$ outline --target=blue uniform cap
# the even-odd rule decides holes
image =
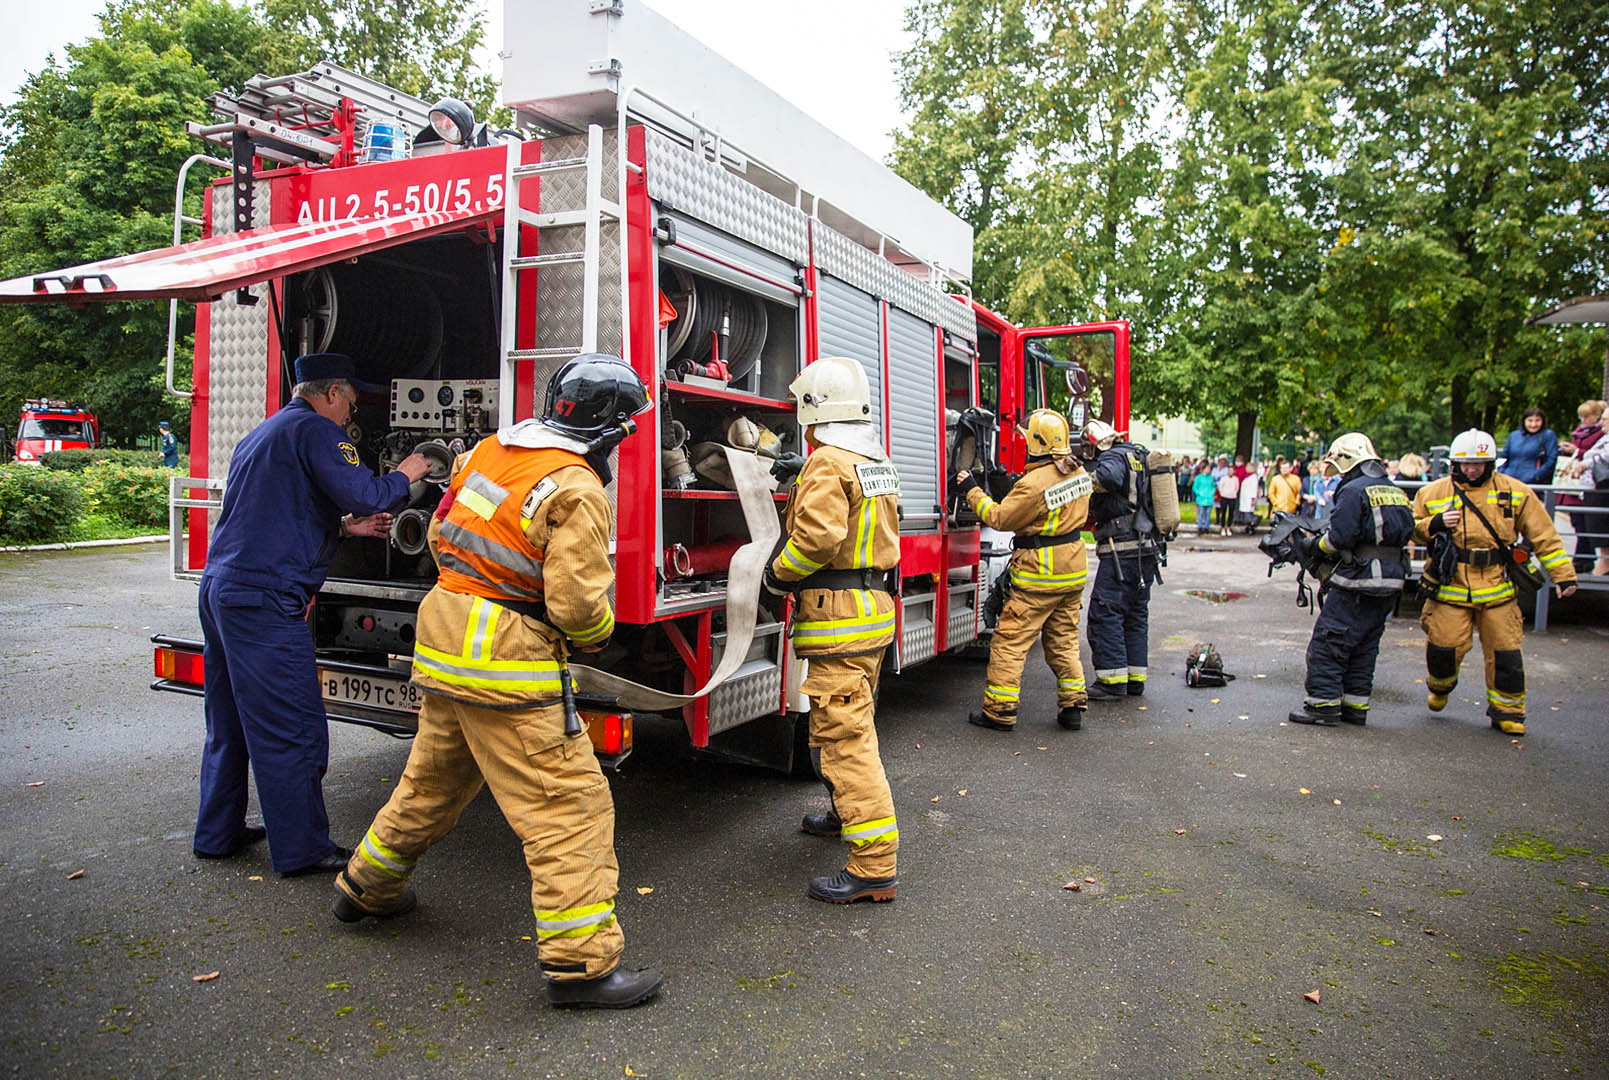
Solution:
[[[355,364],[348,355],[336,353],[315,353],[301,356],[294,361],[295,383],[300,383],[323,380],[336,379],[352,381],[355,375]]]
[[[158,426],[162,429],[168,429],[170,426],[169,422],[165,421],[161,421]]]

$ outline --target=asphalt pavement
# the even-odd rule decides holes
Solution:
[[[1488,728],[1477,652],[1446,713],[1423,708],[1423,640],[1412,617],[1394,619],[1385,639],[1369,726],[1316,729],[1283,723],[1299,696],[1310,615],[1296,607],[1293,571],[1268,579],[1251,539],[1181,541],[1152,604],[1152,677],[1145,697],[1093,707],[1083,732],[1056,729],[1053,680],[1036,653],[1029,661],[1019,732],[998,734],[963,723],[982,693],[982,664],[945,659],[884,683],[878,724],[902,833],[897,902],[832,908],[805,898],[806,878],[841,866],[839,846],[798,832],[800,814],[827,805],[819,785],[687,756],[678,721],[640,721],[637,751],[613,780],[627,964],[658,966],[668,983],[655,1004],[617,1014],[555,1012],[544,1005],[525,870],[516,840],[485,793],[416,873],[419,911],[393,923],[348,928],[333,921],[328,878],[278,879],[261,847],[226,862],[199,862],[190,853],[202,719],[199,700],[149,692],[151,632],[197,634],[194,585],[167,581],[165,546],[0,556],[0,829],[0,888],[8,930],[0,942],[0,1067],[24,1076],[1035,1077],[1441,1077],[1609,1075],[1609,625],[1559,604],[1550,632],[1526,637],[1531,729],[1516,740]],[[326,794],[337,840],[357,840],[402,770],[408,743],[335,724]],[[1224,689],[1188,690],[1181,679],[1188,646],[1213,640],[1238,678]]]

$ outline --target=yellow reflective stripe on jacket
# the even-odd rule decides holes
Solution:
[[[1457,499],[1456,495],[1440,499],[1431,499],[1426,501],[1426,509],[1433,514],[1441,513],[1450,508]]]
[[[615,619],[611,610],[606,610],[604,618],[592,627],[574,634],[569,635],[573,641],[585,645],[606,639],[611,634],[615,624]]]
[[[477,597],[472,604],[466,624],[461,657],[472,660],[489,659],[489,648],[495,631],[497,620],[502,608],[484,598]]]
[[[1017,701],[1020,697],[1020,688],[986,684],[985,698],[1003,701]]]
[[[803,554],[797,546],[794,540],[790,538],[784,546],[780,556],[784,563],[791,569],[802,576],[807,576],[822,567],[824,563],[810,559]]]
[[[796,646],[826,645],[874,638],[893,632],[895,624],[895,613],[891,610],[887,613],[851,617],[837,620],[803,621],[795,624],[793,641]]]
[[[844,822],[839,833],[844,841],[856,846],[862,846],[876,842],[897,840],[898,836],[896,818],[891,816],[853,825]]]
[[[405,879],[410,875],[418,859],[403,857],[381,842],[371,827],[365,836],[359,847],[359,854],[367,862],[383,873],[398,879]]]
[[[876,498],[863,498],[858,523],[852,566],[856,568],[869,567],[871,563],[873,542],[876,530]]]
[[[539,940],[545,941],[554,938],[570,938],[588,936],[613,923],[615,919],[613,899],[602,902],[568,909],[551,910],[533,909],[536,917]]]
[[[979,500],[974,512],[980,520],[985,518],[991,512],[996,509],[998,505],[995,500],[984,494]]]
[[[1072,571],[1064,574],[1048,573],[1023,569],[1014,565],[1009,568],[1010,579],[1014,585],[1052,590],[1069,589],[1082,586],[1087,580],[1087,570]],[[1040,549],[1047,551],[1051,549]]]
[[[451,685],[503,691],[558,694],[560,690],[559,662],[551,660],[486,660],[454,655],[415,642],[414,667],[421,674]]]
[[[1539,557],[1539,563],[1545,570],[1562,564],[1570,560],[1570,556],[1566,553],[1561,549]]]

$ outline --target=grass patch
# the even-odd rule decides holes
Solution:
[[[164,530],[148,525],[131,525],[123,521],[98,514],[90,514],[72,524],[63,540],[69,542],[131,538],[160,535]]]
[[[1511,953],[1498,960],[1492,972],[1492,979],[1508,1005],[1562,1015],[1579,1009],[1590,1000],[1599,999],[1609,990],[1609,949],[1596,954],[1578,958],[1554,952]]]

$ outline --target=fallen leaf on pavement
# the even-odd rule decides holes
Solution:
[[[260,882],[264,880],[263,875],[250,875],[248,878],[249,881],[256,882]]]
[[[1249,714],[1243,714],[1237,716],[1237,720],[1245,721],[1250,719]]]
[[[649,886],[642,886],[635,889],[639,895],[648,895],[654,892],[654,888]]]
[[[1320,1002],[1321,998],[1321,994],[1320,990],[1316,989],[1303,995],[1305,999],[1316,1004]]]
[[[957,793],[960,796],[966,796],[969,789],[959,789]]]
[[[1062,887],[1064,890],[1071,891],[1081,891],[1082,885],[1076,881],[1070,881]]]
[[[941,800],[939,796],[936,796],[931,799],[931,803],[937,803]]]
[[[1586,881],[1577,881],[1576,886],[1582,888],[1590,888],[1592,887],[1590,883]]]
[[[1451,820],[1456,821],[1463,821],[1463,817],[1454,815]]]
[[[1247,778],[1247,774],[1239,773],[1237,772],[1232,774],[1235,778]]]
[[[1260,679],[1267,678],[1266,674],[1258,673],[1253,675],[1254,678]]]
[[[1338,806],[1342,805],[1342,801],[1339,799],[1332,799],[1332,804]]]
[[[626,1064],[624,1071],[624,1075],[628,1077],[640,1077],[641,1075],[633,1070],[629,1064]]]
[[[1183,828],[1178,828],[1173,830],[1175,835],[1185,835],[1187,830]]]
[[[1085,883],[1090,884],[1094,884],[1096,881],[1096,879],[1092,877],[1086,877],[1084,880]]]
[[[918,743],[913,744],[916,749],[920,749],[922,748],[922,744],[918,742]]]
[[[1382,917],[1382,914],[1379,910],[1370,908],[1372,909],[1368,909],[1368,913],[1372,916],[1377,917]]]
[[[216,970],[211,972],[192,976],[192,981],[199,983],[212,981],[218,979],[221,972]]]
[[[1212,698],[1209,703],[1216,704],[1220,703],[1221,699],[1219,698]]]
[[[1303,787],[1298,789],[1299,794],[1306,795],[1312,794],[1310,790]]]
[[[1036,746],[1036,751],[1044,751],[1048,750],[1048,746]]]
[[[82,878],[85,872],[83,869],[78,869],[68,874],[66,880],[76,880]]]
[[[522,941],[528,941],[532,940],[531,935],[522,935],[521,938]]]
[[[1443,840],[1443,836],[1438,834],[1428,834],[1426,839],[1431,842],[1440,842]]]
[[[1440,932],[1436,929],[1431,927],[1425,927],[1423,932],[1427,935],[1434,936]]]
[[[26,787],[43,787],[46,781],[42,781],[25,782]]]
[[[1142,706],[1144,705],[1138,707],[1138,711],[1147,711],[1149,706]]]

